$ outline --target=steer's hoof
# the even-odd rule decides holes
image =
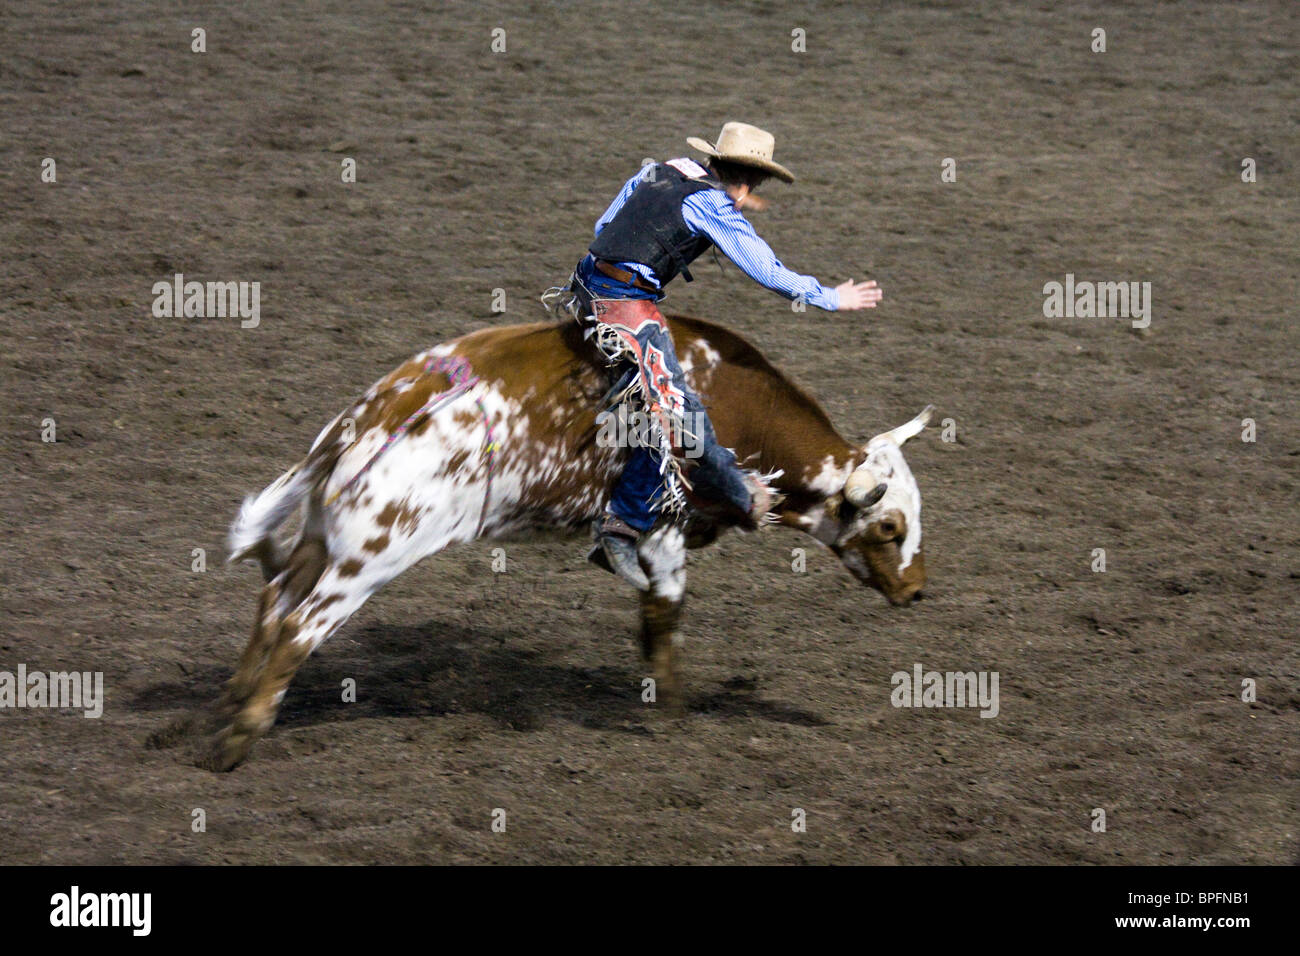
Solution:
[[[655,705],[657,710],[669,717],[678,718],[685,716],[686,712],[686,707],[684,698],[680,688],[670,687],[660,691]]]
[[[674,647],[661,641],[649,654],[649,660],[653,669],[655,685],[655,709],[672,717],[679,717],[685,714],[684,687],[680,664]]]
[[[232,770],[246,759],[252,746],[263,734],[269,725],[245,719],[237,718],[209,737],[207,744],[198,755],[195,762],[201,768],[223,773]]]
[[[232,770],[246,759],[253,742],[252,735],[223,732],[215,736],[198,756],[195,762],[198,767],[215,772],[227,772]]]

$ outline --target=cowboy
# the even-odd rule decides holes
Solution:
[[[740,470],[733,454],[718,443],[700,399],[688,386],[665,322],[656,305],[664,296],[664,287],[679,274],[690,283],[689,263],[714,246],[753,280],[788,299],[798,299],[828,311],[873,308],[883,296],[875,281],[845,282],[834,288],[785,268],[742,213],[765,204],[753,194],[771,175],[791,184],[794,175],[773,159],[774,136],[749,124],[727,122],[714,144],[692,136],[686,142],[709,157],[704,166],[687,157],[646,165],[626,183],[595,225],[595,239],[570,280],[580,317],[595,324],[588,330],[608,359],[633,365],[613,391],[639,399],[652,424],[653,440],[635,443],[595,532],[597,543],[588,558],[645,591],[650,586],[637,558],[637,543],[665,508],[685,502],[745,527],[755,528],[770,504],[769,493],[760,481]],[[694,458],[683,458],[679,439],[683,431],[693,436]]]

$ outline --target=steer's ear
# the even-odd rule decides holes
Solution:
[[[932,404],[926,406],[918,415],[908,422],[889,431],[880,434],[875,438],[888,438],[895,444],[900,446],[908,440],[923,431],[934,415],[935,409]]]

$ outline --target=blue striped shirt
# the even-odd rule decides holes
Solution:
[[[753,280],[788,299],[802,298],[805,302],[828,311],[836,311],[839,305],[839,295],[835,289],[824,286],[814,277],[802,275],[786,268],[733,203],[732,199],[720,188],[696,191],[682,202],[682,212],[685,223],[695,234],[707,236],[721,252]],[[596,223],[595,232],[597,236],[618,212],[638,185],[644,181],[653,167],[648,164],[624,184],[620,192]],[[636,271],[657,287],[661,285],[651,269],[643,264],[626,262],[619,265]]]

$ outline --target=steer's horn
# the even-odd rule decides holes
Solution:
[[[868,469],[857,469],[850,474],[843,491],[844,497],[849,503],[858,508],[867,508],[873,505],[883,497],[887,489],[887,485],[877,481]]]
[[[900,446],[908,440],[923,431],[933,416],[935,410],[933,405],[927,405],[918,415],[908,422],[889,431],[882,433],[876,438],[887,437],[896,444]]]

